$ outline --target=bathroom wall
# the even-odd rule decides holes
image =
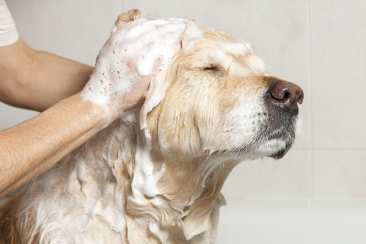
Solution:
[[[20,34],[33,48],[47,51],[93,65],[98,51],[108,36],[110,28],[119,13],[136,7],[141,9],[144,15],[153,12],[158,15],[169,17],[188,17],[196,20],[199,24],[225,30],[237,37],[251,43],[268,65],[269,73],[300,85],[305,93],[305,99],[299,110],[302,118],[301,131],[293,150],[280,160],[265,159],[241,163],[232,173],[225,184],[223,192],[229,202],[242,202],[245,207],[253,201],[261,203],[275,200],[304,201],[309,203],[321,200],[343,200],[357,201],[366,200],[366,111],[364,107],[366,84],[366,2],[362,0],[189,0],[182,1],[172,0],[62,0],[7,0],[8,5],[11,10]],[[11,108],[0,103],[0,129],[4,129],[35,115],[37,113]]]

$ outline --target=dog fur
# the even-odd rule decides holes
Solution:
[[[266,75],[265,65],[254,53],[249,45],[246,52],[236,53],[227,46],[238,41],[226,33],[208,28],[197,27],[202,33],[201,38],[191,39],[182,37],[182,49],[170,66],[166,74],[158,75],[152,82],[144,103],[94,136],[79,148],[67,156],[50,170],[5,198],[0,211],[0,243],[12,244],[27,243],[158,243],[215,243],[216,231],[220,206],[226,203],[220,191],[231,170],[241,161],[283,154],[288,150],[294,140],[297,117],[273,111],[265,104],[265,95],[271,85],[280,79]],[[120,26],[139,17],[137,9],[119,16],[115,26]],[[186,25],[196,25],[192,21]]]

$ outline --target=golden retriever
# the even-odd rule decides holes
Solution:
[[[264,157],[281,158],[289,150],[295,138],[298,115],[298,103],[302,103],[303,91],[296,85],[268,75],[263,61],[257,57],[249,44],[236,39],[224,32],[198,26],[192,21],[187,21],[186,31],[182,36],[182,49],[173,60],[166,73],[158,75],[152,81],[143,103],[121,119],[107,127],[62,160],[50,170],[7,197],[0,211],[0,243],[126,243],[215,243],[216,231],[220,207],[226,203],[220,191],[229,173],[239,162]],[[120,26],[139,17],[139,11],[133,10],[120,16],[115,25]]]

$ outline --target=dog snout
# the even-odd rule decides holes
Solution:
[[[267,98],[268,102],[277,107],[278,107],[292,115],[297,115],[299,110],[298,108],[298,104],[302,104],[304,96],[303,90],[297,85],[290,82],[280,80],[274,82],[270,87],[267,93]]]

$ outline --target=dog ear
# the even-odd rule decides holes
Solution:
[[[171,78],[170,78],[167,70],[160,70],[151,80],[149,89],[146,94],[144,103],[143,104],[140,111],[140,129],[146,129],[146,122],[147,114],[155,108],[165,97],[168,86],[169,88]]]
[[[122,27],[126,24],[132,21],[136,20],[140,18],[140,13],[142,12],[138,9],[131,9],[133,10],[129,10],[127,13],[123,13],[118,16],[118,18],[115,23],[112,29],[111,34],[113,34],[117,29]]]

